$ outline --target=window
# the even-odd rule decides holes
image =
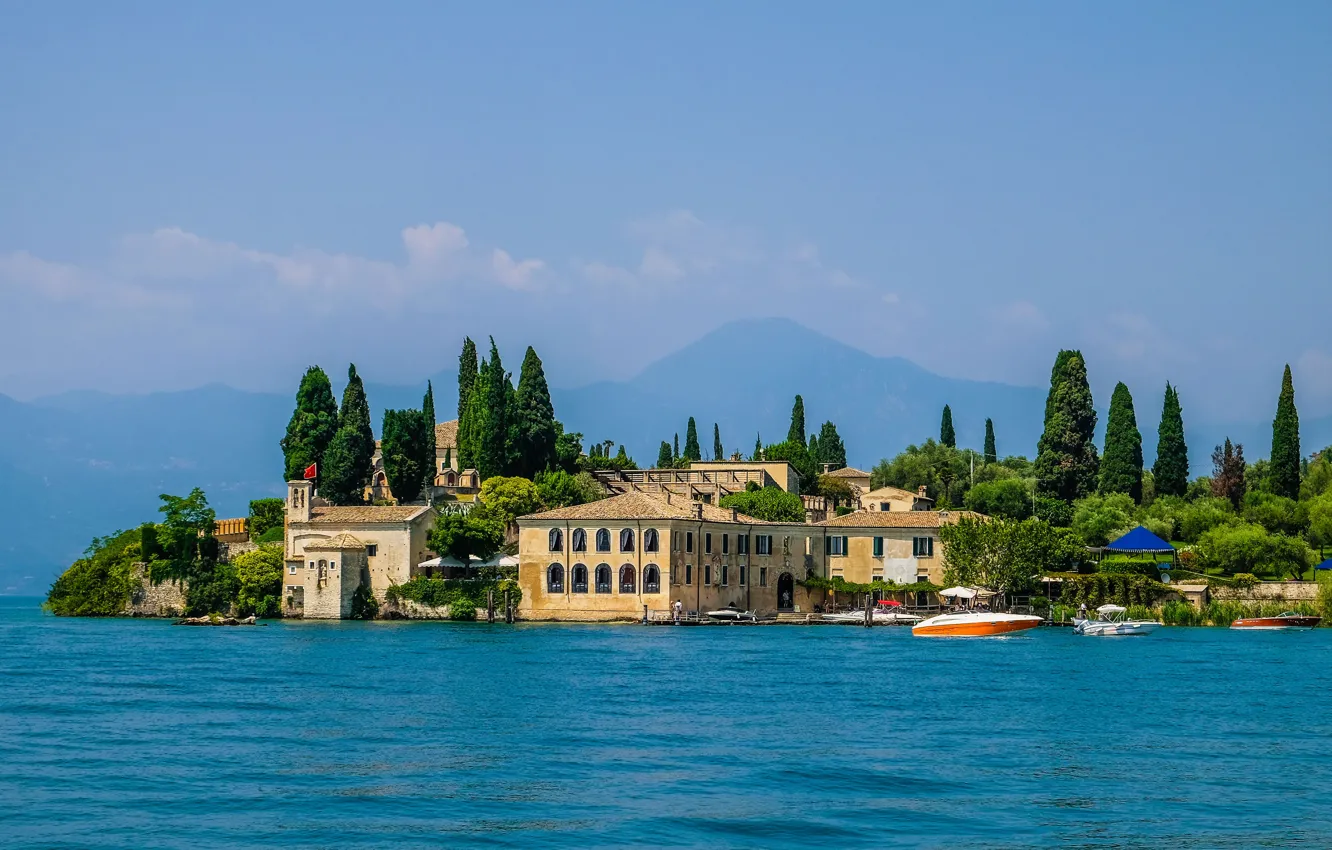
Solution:
[[[573,593],[582,593],[584,594],[588,592],[588,573],[587,568],[582,562],[574,565],[571,571],[571,589]]]
[[[883,582],[885,577],[881,574],[874,574],[870,577],[872,582]]]
[[[711,554],[713,550],[712,547],[712,533],[705,533],[704,538],[704,554]]]
[[[335,561],[331,561],[330,564],[330,569],[334,571],[337,567],[337,565]]]
[[[727,564],[722,564],[720,567],[720,586],[728,586],[729,582],[729,569]]]
[[[767,586],[767,567],[760,567],[759,574],[759,580],[760,586],[765,587]]]
[[[603,528],[596,531],[596,551],[601,552],[610,552],[610,534],[607,529]]]
[[[636,580],[636,575],[634,566],[630,564],[624,564],[620,570],[620,583],[619,587],[620,593],[626,593],[631,594],[635,592]]]
[[[704,578],[703,585],[712,585],[712,564],[704,564]]]
[[[309,569],[315,569],[316,565],[315,561],[310,561],[309,564]]]
[[[736,537],[737,544],[736,549],[737,554],[741,555],[745,555],[749,554],[749,535],[739,534]]]
[[[368,557],[375,557],[377,554],[377,544],[370,544],[366,546],[366,553]]]
[[[671,534],[671,543],[673,552],[680,552],[680,533],[674,530]]]
[[[561,552],[563,548],[562,530],[557,528],[552,528],[549,533],[549,551],[554,552]]]
[[[747,566],[742,564],[738,567],[739,577],[739,585],[744,587],[747,583]]]
[[[729,534],[721,534],[721,550],[722,554],[729,554]]]
[[[646,552],[659,552],[659,536],[657,530],[653,529],[646,529],[643,534],[643,550]]]
[[[547,586],[547,592],[555,594],[563,593],[564,577],[564,571],[562,565],[558,564],[552,564],[548,567]]]
[[[571,540],[572,545],[571,550],[577,552],[586,552],[586,533],[584,529],[580,528],[573,529]]]
[[[693,564],[685,564],[685,585],[693,585]]]
[[[845,556],[847,552],[848,537],[844,536],[834,536],[829,538],[829,554],[833,556]]]
[[[755,549],[757,555],[770,555],[772,551],[772,539],[771,535],[755,535]]]
[[[881,502],[879,507],[880,511],[887,512],[891,512],[891,504],[888,502]]]
[[[643,579],[643,589],[644,593],[656,593],[660,592],[660,577],[659,568],[654,564],[649,564],[644,568]]]
[[[693,532],[685,532],[686,546],[685,551],[691,554],[694,550]]]
[[[608,564],[603,563],[597,566],[595,573],[596,593],[611,593],[611,570]]]
[[[297,573],[297,566],[293,564],[289,566],[289,573],[293,575]]]
[[[882,557],[884,553],[884,541],[883,537],[873,537],[873,557]]]
[[[634,529],[626,528],[621,530],[620,535],[620,552],[630,552],[634,551]]]
[[[915,537],[913,540],[913,557],[933,557],[933,537]]]

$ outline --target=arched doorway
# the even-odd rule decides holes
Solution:
[[[792,574],[788,572],[783,572],[779,577],[777,583],[777,590],[778,610],[783,611],[790,611],[794,609],[794,579]]]

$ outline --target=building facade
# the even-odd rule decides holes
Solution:
[[[457,452],[458,419],[435,424],[436,455],[431,492],[432,499],[474,501],[480,490],[481,482],[479,472],[474,469],[460,469]],[[384,468],[380,441],[376,441],[376,448],[372,460],[371,482],[365,493],[365,497],[368,502],[390,501],[394,499]]]
[[[983,515],[962,511],[871,511],[863,510],[826,520],[814,526],[822,532],[820,573],[829,577],[841,577],[852,583],[869,583],[877,579],[904,584],[925,581],[942,585],[944,569],[943,552],[938,530],[964,516],[979,517]]]
[[[923,485],[915,492],[898,487],[887,486],[862,493],[859,498],[859,506],[863,511],[878,512],[927,511],[933,510],[934,501],[926,495],[926,489]]]

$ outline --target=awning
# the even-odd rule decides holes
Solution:
[[[1332,570],[1332,558],[1329,558],[1321,563],[1314,568],[1317,570]]]
[[[1125,612],[1127,608],[1113,604],[1105,604],[1096,609],[1098,613],[1106,614],[1111,613],[1118,613]]]

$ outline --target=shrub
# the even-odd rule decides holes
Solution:
[[[279,530],[278,540],[281,540],[281,530],[283,526],[285,509],[285,501],[280,498],[264,498],[250,501],[247,530],[253,542],[267,542],[261,539],[264,535],[275,528]]]
[[[284,528],[280,525],[268,529],[257,537],[252,539],[254,543],[261,544],[284,543]]]
[[[1290,575],[1298,578],[1312,563],[1312,553],[1303,540],[1270,533],[1258,525],[1239,521],[1234,524],[1216,527],[1203,534],[1195,548],[1200,564],[1206,569],[1217,569],[1230,574],[1243,573],[1279,577]]]
[[[1092,495],[1077,501],[1074,505],[1072,528],[1088,546],[1105,546],[1120,530],[1133,527],[1132,519],[1137,508],[1131,496],[1123,493],[1113,493],[1104,495]]]
[[[1188,602],[1180,600],[1173,600],[1165,603],[1161,611],[1161,620],[1165,625],[1180,626],[1198,626],[1203,625],[1203,615],[1195,606]]]
[[[1204,533],[1212,529],[1235,521],[1236,517],[1228,500],[1209,496],[1191,501],[1179,514],[1179,534],[1182,539],[1191,543],[1198,541]]]
[[[521,599],[521,591],[512,579],[438,579],[419,576],[404,584],[391,587],[386,597],[392,602],[409,600],[428,607],[439,608],[448,607],[449,619],[457,621],[474,621],[477,617],[477,609],[486,608],[488,601],[488,591],[494,589],[497,606],[502,605],[504,591],[509,591],[511,603],[516,607]]]
[[[239,615],[253,614],[261,618],[280,616],[284,560],[284,551],[281,545],[267,544],[256,550],[237,555],[232,562],[239,585],[236,600],[236,608]]]
[[[354,593],[351,604],[350,618],[360,620],[371,620],[377,618],[379,611],[379,606],[377,600],[367,585],[363,584],[358,587]]]
[[[1021,520],[1031,516],[1033,511],[1032,498],[1025,481],[1017,478],[1002,478],[996,480],[979,483],[968,491],[964,499],[965,506],[970,510],[998,518]]]
[[[1160,569],[1157,563],[1152,561],[1108,559],[1100,562],[1097,569],[1098,573],[1115,574],[1128,574],[1144,576],[1155,580],[1160,578]]]
[[[1241,516],[1247,521],[1260,525],[1271,533],[1292,536],[1301,536],[1309,529],[1310,521],[1308,506],[1295,500],[1270,493],[1260,492],[1251,492],[1246,495]]]
[[[59,616],[114,616],[120,614],[129,602],[133,588],[132,565],[140,557],[140,531],[136,529],[103,538],[95,538],[83,557],[75,562],[53,583],[44,607]]]
[[[756,490],[730,494],[720,499],[719,506],[725,508],[736,508],[742,513],[768,522],[786,522],[799,523],[805,521],[805,513],[803,501],[799,495],[787,492],[775,487],[766,487]]]

